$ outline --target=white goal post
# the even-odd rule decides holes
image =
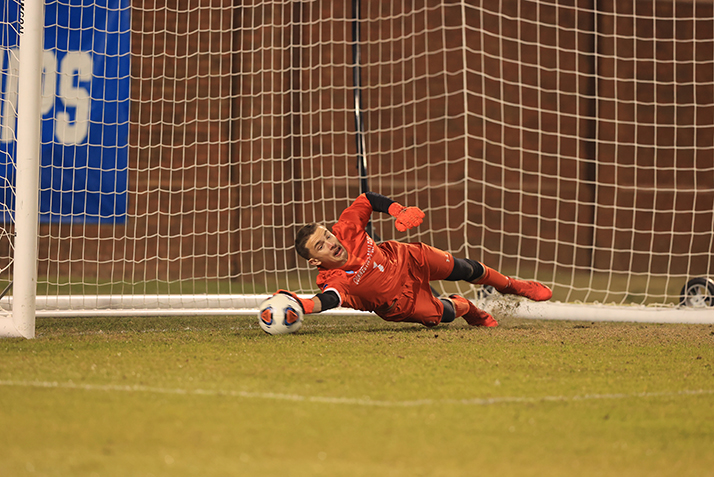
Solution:
[[[396,231],[389,216],[375,215],[372,224],[377,240],[422,241],[521,278],[537,279],[554,288],[553,303],[533,304],[487,294],[468,284],[434,283],[438,293],[460,292],[498,314],[545,319],[714,322],[714,291],[707,280],[714,277],[714,3],[691,0],[522,1],[510,0],[385,2],[381,0],[354,0],[344,2],[184,0],[169,3],[113,0],[75,2],[7,0],[0,9],[0,169],[2,228],[0,235],[0,290],[10,290],[0,300],[0,336],[34,336],[35,316],[107,316],[253,313],[258,301],[281,287],[306,295],[315,293],[315,272],[293,251],[294,232],[307,221],[331,224],[365,187],[426,211],[423,226],[404,234]],[[690,282],[699,298],[679,306]]]

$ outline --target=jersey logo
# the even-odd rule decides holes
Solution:
[[[368,236],[366,236],[367,248],[367,255],[364,263],[352,280],[358,286],[364,273],[368,270],[368,266],[371,260],[374,253],[374,247],[375,245],[372,239]]]
[[[377,262],[373,262],[373,269],[376,268],[378,268],[383,274],[384,270],[384,266],[376,263]]]

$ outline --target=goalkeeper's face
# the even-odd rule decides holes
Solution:
[[[311,265],[320,266],[326,269],[333,269],[342,267],[347,262],[349,254],[340,241],[325,227],[319,224],[314,233],[307,239],[306,246],[310,256],[308,261]]]

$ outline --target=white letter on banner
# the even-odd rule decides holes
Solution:
[[[18,87],[19,65],[19,48],[10,48],[8,52],[7,60],[5,96],[1,105],[0,118],[0,141],[5,142],[10,142],[15,140],[15,129],[17,117]]]
[[[50,112],[53,108],[55,103],[56,84],[57,74],[57,61],[54,52],[50,50],[45,50],[43,53],[43,58],[42,62],[43,66],[41,103],[41,115],[43,116]]]
[[[59,95],[66,107],[75,107],[75,121],[71,121],[70,114],[66,112],[57,112],[56,117],[56,128],[55,133],[58,140],[67,145],[74,145],[81,144],[87,137],[89,125],[90,103],[90,96],[88,90],[80,86],[79,82],[88,82],[92,80],[93,62],[91,55],[85,52],[68,52],[61,62],[60,72]],[[76,77],[77,86],[74,85]]]
[[[5,52],[0,48],[0,142],[5,142],[4,135],[4,131],[5,127],[4,125],[5,121],[4,117],[5,105],[7,99],[2,97],[7,95],[2,89],[2,72],[4,68],[5,58]]]

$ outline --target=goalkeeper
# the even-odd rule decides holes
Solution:
[[[402,232],[422,224],[424,214],[418,207],[406,207],[380,194],[369,192],[361,195],[343,212],[331,231],[322,225],[314,223],[306,225],[298,231],[295,244],[297,253],[318,268],[317,284],[322,292],[309,299],[302,299],[284,289],[278,292],[290,294],[300,302],[306,314],[317,313],[341,306],[373,312],[387,321],[420,323],[429,326],[450,322],[462,316],[470,326],[496,327],[498,323],[489,313],[476,307],[472,302],[458,295],[452,295],[448,298],[436,298],[432,292],[429,281],[440,280],[456,281],[464,280],[474,284],[490,285],[503,294],[519,295],[537,301],[549,300],[552,295],[551,289],[540,283],[509,278],[475,260],[455,258],[449,253],[422,243],[402,243],[390,240],[376,245],[365,231],[373,211],[388,213],[395,217],[395,227]]]

